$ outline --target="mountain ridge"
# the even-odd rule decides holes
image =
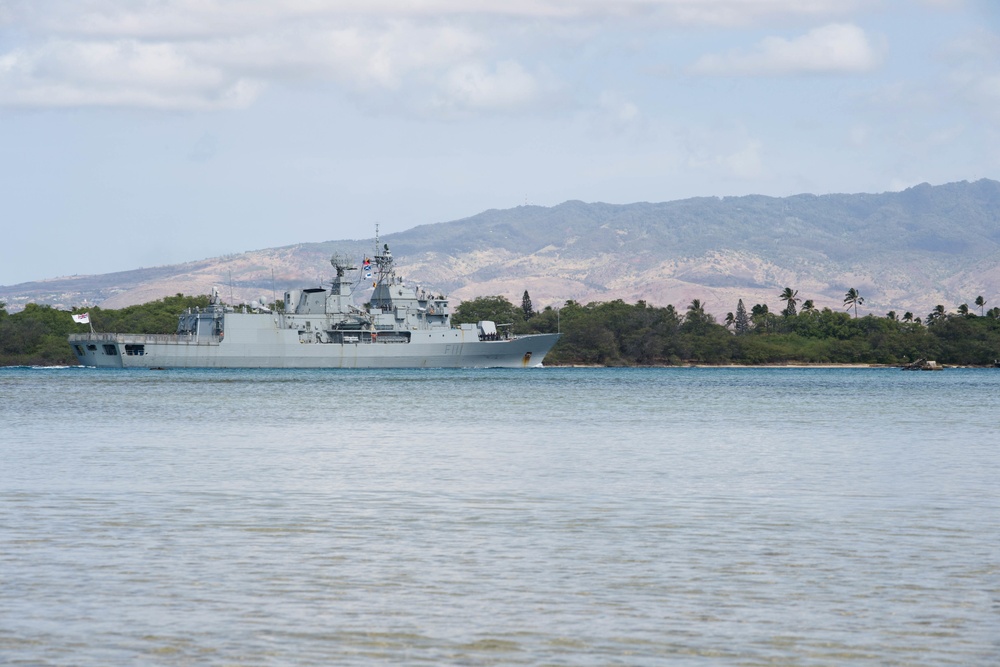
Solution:
[[[497,293],[516,301],[527,288],[536,306],[619,299],[682,307],[697,297],[717,316],[733,310],[741,297],[748,307],[760,301],[779,308],[778,292],[790,286],[818,306],[842,307],[843,294],[852,286],[860,291],[870,312],[910,310],[920,316],[942,303],[949,311],[982,295],[989,299],[1000,292],[1000,182],[983,179],[934,186],[924,183],[899,192],[818,195],[702,197],[663,202],[613,204],[572,200],[550,207],[532,206],[488,210],[460,220],[422,225],[382,237],[392,247],[401,275],[428,288],[462,299]],[[372,251],[372,241],[351,240],[295,244],[158,267],[91,276],[73,276],[0,287],[0,298],[15,310],[30,301],[65,308],[90,304],[116,308],[177,293],[207,293],[216,284],[225,297],[247,301],[295,287],[319,284],[330,277],[329,256],[337,251],[356,258]]]

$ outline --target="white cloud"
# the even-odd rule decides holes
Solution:
[[[937,105],[963,109],[971,115],[996,123],[1000,118],[1000,35],[985,28],[980,28],[948,43],[938,54],[941,62],[948,68],[944,77],[925,84],[921,92]]]
[[[853,24],[831,24],[811,31],[804,35],[793,39],[770,37],[763,40],[751,51],[731,51],[725,54],[704,55],[691,68],[692,73],[714,75],[777,75],[807,73],[844,73],[869,71],[880,64],[881,54],[874,48],[863,30]]]
[[[426,72],[442,72],[456,67],[489,47],[479,35],[454,27],[393,24],[376,28],[358,27],[318,30],[300,27],[276,32],[200,40],[148,41],[133,39],[53,39],[0,55],[0,104],[36,106],[122,106],[146,108],[207,109],[242,107],[252,102],[266,85],[276,81],[317,80],[338,82],[356,91],[397,90],[409,76]],[[517,73],[504,65],[495,76],[509,80]],[[486,107],[481,93],[477,106]]]
[[[743,179],[755,179],[763,175],[764,171],[760,153],[762,146],[762,142],[753,140],[741,149],[722,158],[721,163],[734,175]]]
[[[757,140],[748,140],[746,144],[732,152],[709,156],[705,155],[692,155],[688,161],[690,167],[719,173],[728,177],[735,177],[742,180],[752,180],[760,178],[764,173],[764,168],[760,153],[763,144]]]
[[[892,177],[889,181],[888,190],[892,192],[900,192],[920,184],[927,181],[915,178]]]
[[[51,41],[32,50],[15,51],[0,58],[0,103],[28,106],[127,106],[133,107],[206,109],[240,107],[253,102],[261,85],[249,78],[235,76],[219,68],[202,63],[193,62],[173,45],[143,43],[132,40],[121,40],[114,42],[79,42]]]
[[[974,115],[994,121],[1000,120],[1000,71],[969,67],[955,70],[950,73],[943,89],[948,90],[947,99],[961,102],[961,108]]]
[[[452,66],[487,50],[488,44],[475,33],[449,26],[429,26],[395,23],[377,28],[361,26],[321,29],[295,29],[193,43],[188,49],[194,58],[233,71],[240,71],[270,80],[318,79],[347,82],[359,88],[398,88],[405,77],[413,73]]]
[[[638,107],[632,102],[623,98],[619,95],[610,91],[606,91],[601,94],[599,101],[600,106],[613,121],[617,124],[626,125],[634,123],[638,120],[640,115]]]
[[[658,14],[671,21],[688,25],[729,26],[747,25],[782,17],[794,17],[817,18],[846,15],[860,4],[854,0],[673,0],[664,0],[655,4]]]
[[[610,134],[618,137],[629,135],[636,138],[645,137],[650,129],[648,120],[642,113],[638,105],[615,91],[603,91],[599,96],[596,112],[591,115],[591,122],[596,129],[605,134]]]
[[[674,24],[741,25],[778,17],[824,17],[845,15],[860,5],[859,0],[613,0],[462,0],[284,0],[280,3],[267,0],[161,0],[155,3],[118,0],[10,0],[8,13],[25,21],[31,21],[48,29],[96,35],[157,37],[232,34],[299,21],[321,24],[327,21],[374,19],[419,19],[464,16],[502,17],[563,20],[624,17],[652,18]]]
[[[446,73],[439,85],[439,94],[435,101],[435,106],[444,109],[462,111],[484,109],[513,109],[529,106],[539,98],[541,89],[536,77],[523,69],[521,65],[513,61],[502,61],[492,70],[480,63],[469,63],[458,66]]]
[[[872,132],[870,127],[862,124],[851,127],[848,132],[847,142],[851,147],[858,148],[864,148],[868,146],[872,138]]]
[[[828,17],[840,15],[855,6],[854,0],[509,0],[284,0],[280,3],[265,0],[0,0],[0,28],[13,37],[0,43],[15,44],[0,54],[0,105],[68,106],[107,105],[155,108],[208,109],[240,107],[252,103],[262,90],[277,82],[324,81],[342,85],[358,96],[400,92],[396,107],[406,101],[424,107],[431,96],[439,108],[490,111],[529,107],[559,84],[541,80],[518,63],[526,52],[544,50],[584,28],[607,34],[614,26],[647,30],[654,26],[703,25],[741,25],[778,17]]]
[[[762,153],[765,144],[759,139],[750,135],[745,127],[738,125],[718,125],[695,127],[689,129],[681,137],[681,150],[685,152],[687,166],[691,169],[715,175],[720,178],[734,178],[745,181],[755,181],[767,176]]]
[[[921,4],[937,9],[959,9],[963,8],[968,4],[969,0],[920,0]],[[986,2],[991,2],[994,0],[986,0]]]

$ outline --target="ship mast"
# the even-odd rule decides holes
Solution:
[[[387,244],[380,244],[379,227],[376,223],[375,253],[372,259],[376,273],[374,287],[371,302],[373,306],[382,307],[391,307],[392,301],[390,286],[394,285],[396,281],[393,256]]]

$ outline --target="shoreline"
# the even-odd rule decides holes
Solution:
[[[906,364],[848,363],[813,363],[803,362],[744,364],[722,364],[700,363],[623,365],[556,363],[554,364],[543,362],[541,367],[550,368],[599,368],[620,369],[631,368],[640,369],[659,368],[666,369],[705,368],[736,369],[782,368],[796,369],[904,369]],[[82,365],[59,363],[54,364],[38,363],[28,363],[6,364],[0,363],[0,368],[86,368]],[[941,364],[938,369],[999,369],[998,365],[975,365]],[[285,370],[295,370],[293,367]]]
[[[905,369],[905,364],[851,363],[794,363],[732,364],[691,363],[671,365],[662,364],[634,365],[573,364],[549,364],[543,362],[544,367],[551,368],[672,368],[680,369],[685,368],[699,368],[750,369],[769,368],[780,369],[784,368],[795,369]],[[939,369],[996,369],[995,365],[974,365],[942,364]]]

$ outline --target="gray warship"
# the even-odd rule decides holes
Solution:
[[[560,334],[512,335],[506,327],[490,321],[452,326],[449,300],[409,286],[397,275],[389,245],[379,246],[376,237],[376,252],[358,267],[342,256],[333,255],[334,277],[328,286],[285,291],[283,308],[272,310],[257,302],[240,307],[224,304],[214,288],[207,308],[189,310],[179,315],[177,333],[170,335],[103,333],[70,334],[69,341],[80,365],[104,368],[415,368],[523,367],[540,366]],[[353,294],[357,285],[372,280],[372,296],[364,308],[356,307]],[[358,270],[356,282],[347,275]]]

